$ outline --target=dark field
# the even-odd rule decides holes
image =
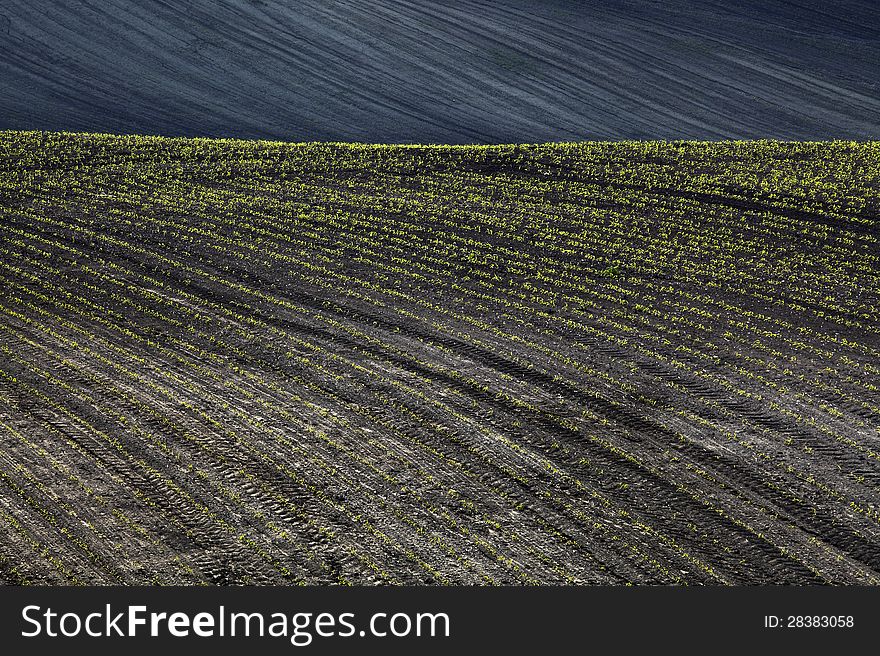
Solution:
[[[880,143],[598,143],[478,147],[403,147],[192,140],[7,132],[0,134],[0,577],[6,583],[430,583],[875,584],[880,582],[880,285]]]
[[[589,139],[876,139],[880,131],[880,4],[873,0],[737,0],[604,0],[585,2],[566,0],[193,0],[178,2],[150,0],[0,0],[0,129],[44,130],[385,143],[484,143],[578,141]]]

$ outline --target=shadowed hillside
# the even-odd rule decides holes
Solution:
[[[482,2],[326,1],[197,0],[185,3],[123,0],[37,2],[0,0],[0,128],[384,142],[510,142],[595,139],[700,138],[864,139],[877,137],[880,97],[876,82],[880,12],[874,2],[630,2],[529,2],[521,0]]]

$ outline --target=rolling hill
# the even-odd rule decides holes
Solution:
[[[876,139],[880,114],[877,66],[880,55],[880,7],[874,2],[757,1],[577,2],[511,0],[462,2],[204,0],[180,3],[158,1],[0,0],[0,129],[47,130],[394,143],[492,143],[627,139]]]
[[[723,584],[880,583],[880,218],[880,143],[640,142],[489,146],[374,146],[6,132],[0,136],[0,577],[5,583]]]

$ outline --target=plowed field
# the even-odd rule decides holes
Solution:
[[[0,140],[0,580],[9,583],[715,584],[880,582],[880,261],[880,146],[876,143],[594,143],[477,147],[304,144],[6,132]]]

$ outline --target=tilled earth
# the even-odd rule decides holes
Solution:
[[[873,0],[767,2],[763,0],[605,0],[599,3],[564,0],[296,0],[191,0],[181,3],[128,0],[1,1],[0,8],[0,129],[44,130],[383,143],[482,143],[571,141],[589,139],[870,139],[880,131],[880,99],[876,82],[880,48],[880,6]]]
[[[469,149],[296,145],[6,133],[0,155],[0,580],[10,583],[624,584],[880,583],[880,425],[876,144],[593,144]]]

